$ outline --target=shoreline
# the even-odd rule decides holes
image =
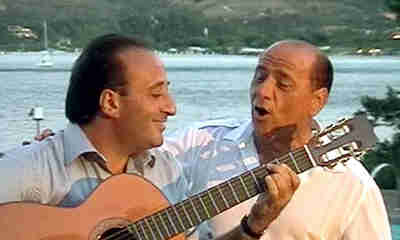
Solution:
[[[400,57],[400,48],[388,48],[386,49],[370,47],[364,48],[342,47],[319,46],[320,50],[329,56],[338,56],[361,57]],[[207,52],[203,53],[199,52],[196,53],[192,52],[170,52],[166,51],[154,50],[156,52],[161,56],[185,56],[189,55],[208,56],[212,55],[235,56],[252,56],[257,57],[258,53],[251,54],[239,53],[228,53],[228,54],[213,52]],[[0,56],[13,55],[42,55],[47,51],[0,51]],[[82,52],[78,51],[66,51],[53,49],[51,52],[52,55],[75,55],[77,56]]]

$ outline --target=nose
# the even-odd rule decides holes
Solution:
[[[163,112],[170,116],[174,116],[176,113],[176,105],[174,100],[170,94],[168,93],[165,100],[163,107]]]
[[[269,75],[266,79],[260,83],[256,83],[256,84],[254,87],[254,93],[255,97],[262,99],[266,99],[271,100],[273,96],[273,80]]]

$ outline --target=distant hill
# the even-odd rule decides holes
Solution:
[[[55,48],[59,42],[71,42],[71,48],[83,46],[96,35],[108,32],[119,32],[138,35],[153,43],[157,48],[164,49],[171,47],[183,47],[191,45],[204,46],[220,51],[246,46],[251,47],[264,47],[277,40],[288,38],[304,39],[318,45],[327,45],[349,49],[376,47],[390,49],[399,48],[400,43],[389,39],[390,33],[398,29],[399,22],[384,16],[389,11],[382,0],[241,0],[56,0],[0,0],[0,48],[11,48],[22,45],[40,48],[39,40],[18,39],[7,30],[8,25],[22,25],[31,29],[41,37],[41,23],[45,18],[48,22],[50,43]],[[208,36],[203,35],[206,27],[208,31]]]
[[[250,0],[246,1],[240,0],[174,0],[175,3],[183,4],[201,10],[206,16],[213,17],[238,18],[258,18],[267,15],[273,16],[286,15],[293,15],[308,16],[337,17],[341,18],[345,15],[345,19],[363,15],[368,15],[378,17],[386,7],[384,1],[376,0],[292,0]]]

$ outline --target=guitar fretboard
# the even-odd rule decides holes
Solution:
[[[265,165],[262,165],[246,172],[223,183],[215,186],[205,191],[191,197],[186,200],[162,210],[154,214],[129,225],[122,231],[108,239],[126,239],[149,240],[163,240],[168,239],[217,215],[265,191],[263,185],[265,176],[269,175]],[[273,163],[284,163],[289,166],[292,170],[298,174],[303,172],[315,166],[315,164],[307,146],[305,146],[297,150],[274,160]]]

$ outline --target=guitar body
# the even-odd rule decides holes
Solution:
[[[122,174],[111,177],[99,185],[86,201],[77,207],[73,208],[66,208],[56,207],[32,203],[26,203],[20,202],[0,204],[0,227],[1,239],[26,240],[90,240],[101,239],[105,237],[105,232],[111,229],[119,228],[126,225],[130,222],[134,222],[154,213],[171,205],[159,189],[151,183],[140,176],[128,174]],[[172,238],[174,240],[184,240],[184,234],[180,234]],[[134,238],[117,238],[119,239],[132,239]]]

